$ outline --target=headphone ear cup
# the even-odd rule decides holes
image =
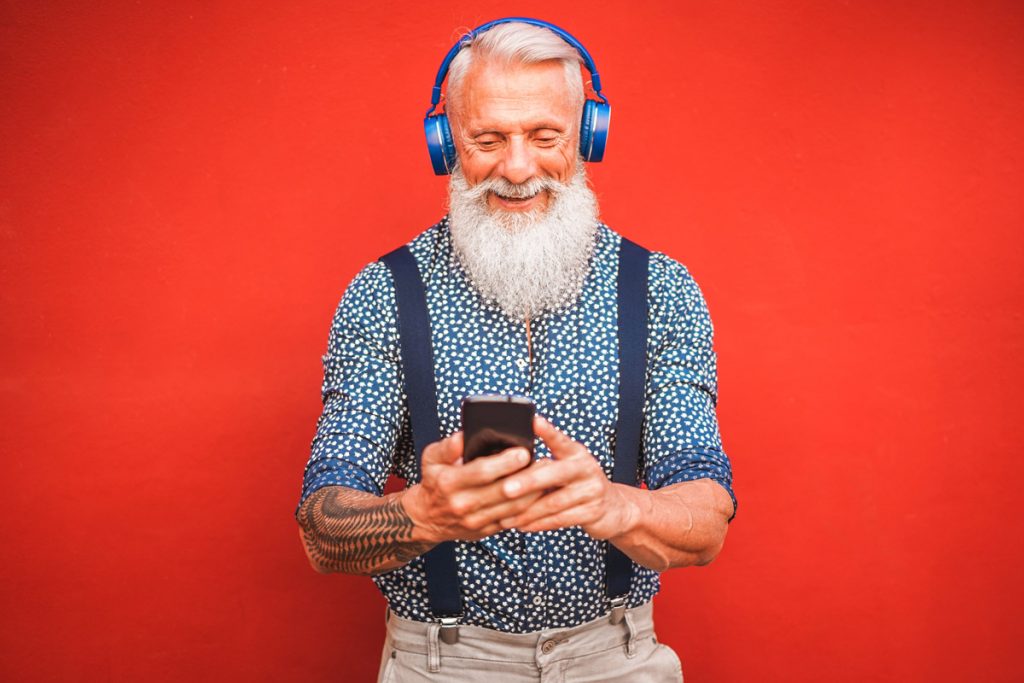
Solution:
[[[450,173],[456,162],[457,156],[449,123],[446,115],[442,113],[425,117],[424,122],[424,129],[427,141],[428,150],[435,175],[446,175]]]
[[[610,123],[611,106],[607,103],[589,99],[585,101],[580,131],[580,152],[584,160],[588,162],[598,162],[602,161],[606,147]]]

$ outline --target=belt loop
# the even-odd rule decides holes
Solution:
[[[626,644],[626,656],[629,658],[633,658],[636,653],[635,643],[638,632],[634,622],[632,609],[627,609],[624,615],[629,637]]]
[[[440,671],[441,665],[440,659],[439,632],[442,626],[438,623],[429,623],[427,633],[427,659],[428,671],[431,673],[436,673]]]

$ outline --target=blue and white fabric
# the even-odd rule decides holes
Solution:
[[[538,413],[588,448],[611,476],[617,408],[618,379],[616,288],[620,237],[604,224],[598,227],[595,247],[581,296],[571,307],[531,319],[532,359],[524,321],[514,321],[475,292],[454,253],[446,218],[409,243],[424,281],[432,331],[441,433],[447,436],[460,428],[460,401],[467,395],[492,393],[524,395],[535,401]],[[381,496],[389,473],[413,483],[419,479],[404,398],[393,285],[388,268],[377,261],[366,266],[349,285],[333,318],[324,364],[323,406],[304,477],[301,501],[323,486],[341,485]],[[722,448],[716,416],[717,384],[711,320],[702,293],[684,266],[661,253],[652,253],[648,274],[649,332],[641,480],[651,490],[704,477],[720,483],[733,499],[731,466]],[[466,623],[514,633],[575,626],[606,614],[604,545],[577,527],[529,534],[510,529],[477,542],[456,543]],[[397,615],[426,622],[430,619],[422,561],[417,558],[404,566],[373,578]],[[659,591],[659,573],[635,564],[628,605],[638,607]],[[551,457],[543,443],[537,441],[537,457]]]

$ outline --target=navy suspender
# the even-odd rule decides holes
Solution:
[[[619,375],[618,415],[615,439],[612,482],[637,486],[646,379],[647,325],[648,312],[647,287],[649,251],[622,237],[619,255],[619,270],[617,284]],[[606,593],[613,606],[612,621],[616,623],[622,619],[632,576],[632,561],[621,551],[608,542],[606,566]]]
[[[646,378],[648,251],[623,237],[620,248],[617,290],[620,386],[612,481],[637,486]],[[408,247],[402,246],[379,259],[391,270],[396,294],[400,349],[415,452],[419,460],[427,445],[440,439],[440,423],[438,417],[431,334],[424,286],[415,260]],[[429,604],[432,615],[446,626],[454,626],[463,611],[453,541],[440,544],[424,555]],[[629,591],[632,574],[632,561],[611,544],[607,544],[607,595],[613,604],[612,621],[620,621]],[[448,635],[443,627],[442,638]]]
[[[424,286],[414,257],[407,247],[403,246],[389,253],[380,259],[391,271],[395,287],[400,346],[405,389],[417,462],[421,462],[423,451],[427,445],[440,440],[440,424],[438,415],[433,363],[432,341]],[[430,608],[436,619],[457,619],[462,613],[462,603],[458,580],[454,542],[448,541],[435,546],[423,556]]]

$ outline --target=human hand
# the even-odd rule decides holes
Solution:
[[[597,539],[607,539],[621,534],[628,530],[632,507],[622,487],[610,481],[598,461],[584,445],[571,439],[546,420],[538,416],[534,421],[534,432],[545,442],[553,456],[553,460],[540,460],[526,470],[506,477],[500,484],[505,494],[510,497],[542,494],[538,501],[520,513],[501,519],[501,526],[528,532],[547,530],[579,525],[591,536]]]
[[[530,464],[530,453],[524,448],[511,448],[494,455],[477,458],[468,464],[463,462],[463,436],[460,431],[447,438],[427,446],[423,453],[421,482],[407,489],[402,500],[407,512],[415,525],[424,533],[426,539],[434,543],[450,540],[477,540],[503,530],[499,520],[520,513],[541,496],[540,492],[508,492],[502,486],[503,479]]]

